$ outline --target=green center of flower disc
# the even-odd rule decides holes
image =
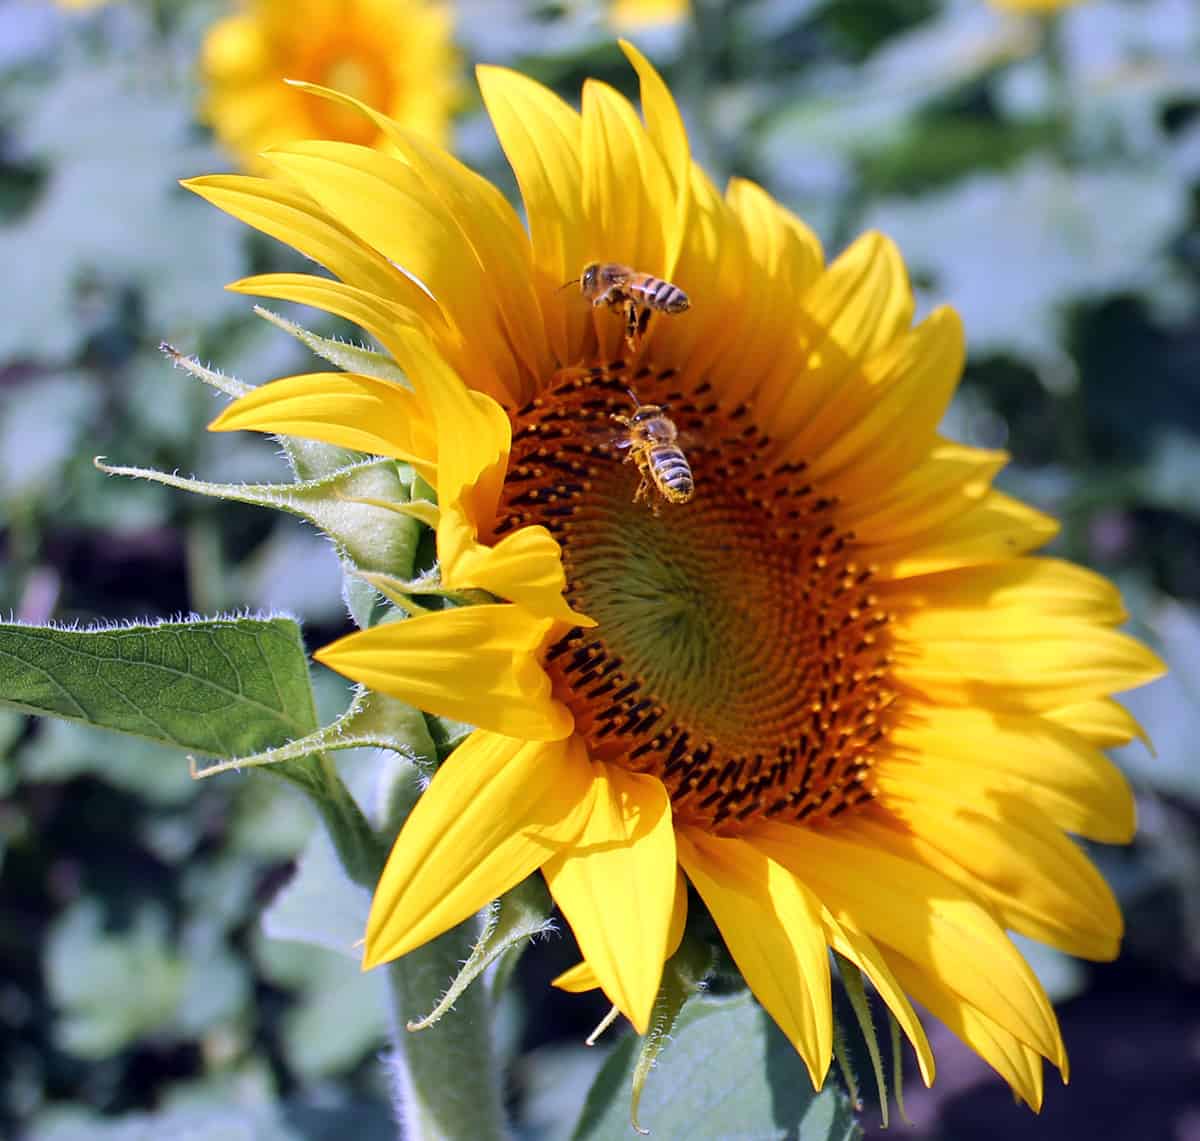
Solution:
[[[721,409],[705,384],[685,388],[671,370],[634,372],[620,363],[561,375],[556,385],[514,415],[513,446],[496,535],[526,524],[545,524],[562,545],[569,601],[599,622],[596,630],[575,629],[548,650],[547,667],[593,757],[659,776],[669,788],[676,815],[721,832],[736,832],[758,816],[798,820],[830,815],[870,799],[870,760],[886,728],[889,707],[887,618],[870,589],[870,572],[851,557],[851,537],[836,526],[836,504],[807,482],[802,465],[779,463],[772,442],[754,425],[746,408]],[[631,389],[641,405],[664,404],[694,478],[695,493],[688,502],[672,503],[650,485],[648,501],[634,502],[641,475],[619,415],[632,415]]]

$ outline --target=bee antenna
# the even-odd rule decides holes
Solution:
[[[560,286],[557,291],[560,292],[565,289],[572,286],[576,286],[580,283],[578,278],[571,278]]]
[[[641,405],[640,400],[632,388],[626,386],[625,390],[636,408]]]

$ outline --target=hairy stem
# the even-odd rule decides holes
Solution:
[[[387,966],[393,1017],[393,1095],[402,1138],[416,1141],[500,1141],[507,1136],[501,1099],[501,1084],[491,1039],[489,999],[486,986],[474,985],[459,996],[452,1011],[427,1031],[409,1032],[405,1026],[432,1010],[468,956],[480,933],[478,921],[473,918]]]

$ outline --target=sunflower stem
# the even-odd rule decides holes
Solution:
[[[456,1000],[452,1011],[429,1030],[409,1033],[405,1026],[434,1008],[480,936],[479,920],[475,917],[386,967],[392,1004],[392,1087],[395,1113],[403,1138],[420,1138],[424,1141],[500,1141],[507,1136],[501,1099],[501,1082],[491,1039],[488,988],[478,985],[466,989]]]

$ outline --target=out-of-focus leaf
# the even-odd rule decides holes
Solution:
[[[291,879],[276,895],[261,917],[263,930],[272,939],[295,941],[328,950],[358,961],[362,955],[357,946],[364,937],[371,896],[368,889],[351,881],[343,869],[327,833],[319,829],[313,832]]]
[[[384,971],[363,972],[358,964],[337,951],[327,951],[307,943],[295,943],[263,938],[257,942],[257,957],[267,976],[278,985],[296,989],[296,1000],[283,1019],[284,1046],[290,1063],[305,1076],[319,1076],[348,1068],[381,1044],[387,1034],[389,1005]]]
[[[602,1040],[596,1047],[589,1047],[580,1042],[557,1043],[541,1046],[520,1055],[514,1062],[517,1082],[522,1094],[519,1110],[519,1136],[560,1141],[566,1136],[563,1125],[574,1120],[608,1054]],[[631,1132],[627,1135],[631,1140],[636,1136]]]
[[[171,1106],[159,1112],[128,1114],[113,1120],[75,1108],[54,1110],[42,1115],[37,1124],[24,1134],[24,1141],[341,1141],[352,1136],[356,1141],[394,1141],[395,1125],[388,1108],[381,1104],[357,1104],[339,1103],[312,1105],[296,1102],[240,1105],[211,1099]]]
[[[273,528],[269,538],[240,569],[242,578],[241,595],[257,607],[267,610],[294,613],[309,621],[335,623],[342,614],[341,588],[342,570],[332,543],[291,520],[282,520]]]
[[[218,756],[236,756],[311,732],[315,722],[307,662],[298,627],[291,619],[230,618],[85,630],[0,624],[0,705],[87,723]]]
[[[128,929],[107,933],[99,903],[86,898],[73,905],[55,924],[47,944],[45,967],[47,986],[58,1013],[56,1036],[64,1051],[85,1058],[101,1058],[114,1054],[144,1036],[194,1036],[223,1019],[232,1019],[248,997],[245,969],[212,930],[183,955],[168,945],[166,916],[156,905],[140,906]]]
[[[642,1125],[659,1137],[732,1137],[757,1138],[793,1137],[800,1141],[850,1141],[861,1136],[846,1097],[831,1084],[819,1094],[814,1094],[802,1062],[784,1037],[750,996],[743,995],[730,999],[694,999],[687,1004],[645,1087],[639,1115]],[[577,1141],[622,1141],[630,1136],[630,1082],[637,1040],[629,1036],[614,1049],[592,1088],[574,1136]]]
[[[93,379],[82,373],[73,372],[6,387],[0,405],[0,455],[4,455],[4,464],[0,468],[0,504],[11,503],[27,497],[39,497],[59,481],[61,469],[76,452],[81,438],[100,409],[101,394]]]
[[[1200,769],[1196,757],[1196,743],[1200,736],[1200,611],[1195,607],[1173,599],[1160,602],[1146,617],[1157,639],[1156,646],[1170,669],[1166,676],[1121,698],[1123,704],[1137,717],[1153,743],[1154,755],[1137,741],[1116,751],[1118,762],[1137,780],[1200,805]]]
[[[314,818],[308,805],[291,790],[273,782],[247,781],[239,787],[229,824],[230,833],[229,840],[232,850],[243,856],[265,861],[288,860],[302,850],[313,828]]]
[[[773,117],[759,142],[759,160],[770,173],[770,184],[776,189],[814,190],[814,175],[827,185],[831,165],[891,145],[923,106],[977,78],[1002,63],[1030,50],[1033,42],[1029,25],[1004,19],[983,3],[951,6],[944,15],[895,38],[860,67],[833,65],[810,72],[803,89]]]
[[[1146,503],[1180,512],[1195,518],[1200,517],[1200,496],[1196,493],[1200,485],[1200,440],[1189,433],[1176,429],[1167,429],[1154,442],[1150,456],[1140,475],[1141,493]]]
[[[894,237],[911,267],[933,276],[936,297],[955,306],[962,315],[974,352],[1011,352],[1039,363],[1057,357],[1058,323],[1067,302],[1100,298],[1120,291],[1152,292],[1168,272],[1164,260],[1166,243],[1182,228],[1189,210],[1186,185],[1162,169],[1125,169],[1070,171],[1035,158],[1011,174],[973,176],[943,192],[912,201],[884,200],[868,213],[867,224]]]
[[[88,64],[80,56],[36,102],[33,114],[22,119],[15,149],[18,156],[47,164],[50,169],[42,194],[20,223],[0,229],[0,264],[21,267],[21,289],[7,291],[5,320],[0,323],[0,360],[24,355],[40,359],[72,356],[91,332],[77,288],[87,278],[117,306],[123,289],[139,290],[146,323],[160,333],[232,311],[237,302],[212,285],[242,274],[241,228],[231,219],[197,201],[176,185],[177,178],[221,165],[216,153],[191,143],[191,99],[188,91],[141,67],[110,63]]]
[[[49,720],[39,726],[33,738],[21,748],[18,758],[21,775],[27,781],[66,781],[81,775],[93,775],[109,784],[160,806],[178,805],[191,798],[196,788],[177,749],[144,739],[118,736],[109,731],[74,722]]]

